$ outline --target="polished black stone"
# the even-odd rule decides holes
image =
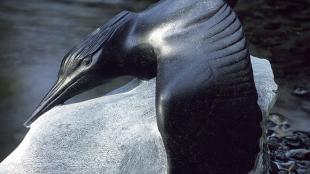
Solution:
[[[242,27],[236,15],[228,5],[220,0],[164,0],[139,13],[133,13],[125,11],[116,16],[107,23],[92,33],[84,40],[67,54],[62,62],[58,80],[55,85],[43,100],[26,124],[28,126],[38,117],[53,107],[82,92],[103,83],[108,79],[124,75],[131,75],[143,79],[150,79],[157,76],[156,87],[156,106],[158,127],[163,139],[168,158],[169,174],[199,174],[245,174],[254,168],[256,157],[259,151],[259,139],[261,135],[261,113],[257,103],[257,93],[255,88],[249,54]]]
[[[234,7],[238,1],[239,0],[226,0],[224,1],[232,7]]]

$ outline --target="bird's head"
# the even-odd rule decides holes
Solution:
[[[25,126],[29,127],[33,121],[34,121],[41,115],[55,106],[63,103],[67,100],[78,94],[102,84],[112,78],[118,77],[123,75],[127,75],[125,66],[126,62],[126,55],[123,45],[124,39],[127,34],[128,26],[130,22],[131,14],[128,12],[123,12],[116,16],[103,26],[99,28],[88,36],[88,37],[75,47],[63,58],[59,72],[57,81],[44,98],[28,120],[25,122]]]

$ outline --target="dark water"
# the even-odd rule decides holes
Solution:
[[[82,0],[48,0],[44,1],[34,0],[21,1],[15,0],[1,0],[0,5],[0,137],[0,161],[16,147],[27,131],[22,125],[54,81],[63,55],[76,43],[87,34],[124,8],[135,9],[141,9],[146,5],[119,0],[94,0],[90,1]],[[279,88],[279,97],[267,124],[268,142],[272,163],[272,172],[277,173],[305,173],[310,166],[309,162],[310,138],[310,26],[310,2],[306,0],[284,0],[280,1],[268,0],[240,0],[236,10],[244,25],[251,49],[253,55],[267,58],[271,61]],[[124,83],[129,78],[122,78],[111,82],[109,86],[100,87],[95,90],[74,99],[73,102],[102,95],[111,89]]]

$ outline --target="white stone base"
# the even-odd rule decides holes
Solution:
[[[166,157],[165,152],[161,138],[157,128],[155,114],[155,79],[141,82],[137,80],[116,91],[120,92],[132,88],[129,92],[125,92],[117,94],[105,96],[84,102],[56,107],[45,114],[33,123],[30,130],[22,142],[0,165],[0,173],[9,174],[33,174],[37,173],[52,174],[78,173],[93,174],[99,173],[110,174],[159,174],[166,173]],[[266,60],[251,57],[252,61],[256,85],[259,96],[258,102],[264,114],[268,113],[269,109],[274,103],[277,87],[275,83],[270,63]]]

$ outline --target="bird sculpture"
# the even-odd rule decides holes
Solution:
[[[236,15],[228,4],[221,0],[163,0],[143,11],[136,13],[125,11],[121,12],[105,24],[97,29],[66,54],[62,62],[56,83],[45,97],[25,124],[28,128],[38,117],[55,106],[63,103],[70,98],[80,93],[104,83],[109,79],[125,75],[129,75],[146,80],[156,77],[156,109],[157,125],[166,149],[169,174],[243,174],[248,173],[254,168],[256,157],[260,150],[259,142],[262,132],[260,125],[261,119],[261,112],[257,103],[257,92],[255,87],[249,53],[242,26]]]

